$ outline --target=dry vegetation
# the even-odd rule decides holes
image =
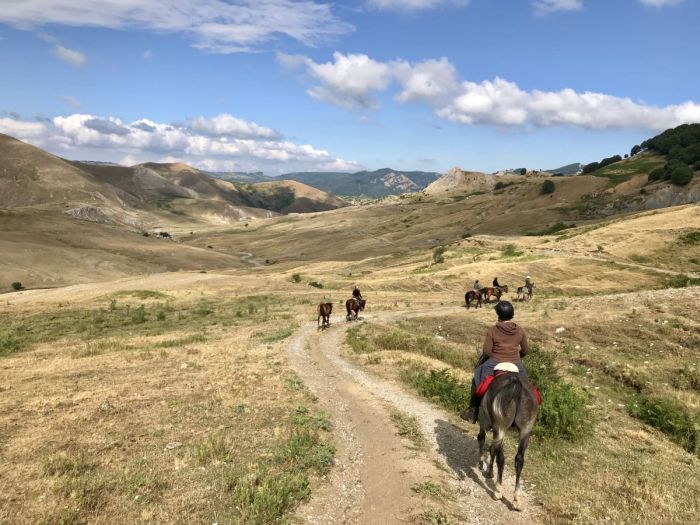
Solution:
[[[527,455],[525,477],[550,522],[689,523],[699,514],[698,408],[699,289],[696,285],[700,207],[686,206],[597,224],[584,222],[549,235],[504,238],[483,232],[501,232],[525,217],[521,231],[540,231],[566,218],[565,202],[539,208],[540,223],[523,211],[482,216],[474,212],[489,196],[473,195],[458,199],[413,199],[302,217],[290,216],[195,233],[171,244],[143,238],[141,273],[153,270],[161,255],[172,258],[159,271],[174,270],[192,254],[207,273],[176,271],[124,279],[133,256],[123,238],[92,238],[84,253],[113,249],[111,263],[100,266],[101,256],[91,259],[102,282],[48,290],[30,290],[0,295],[0,522],[95,523],[183,522],[264,523],[286,520],[332,464],[331,416],[320,412],[312,394],[291,371],[281,344],[303,323],[315,320],[315,304],[326,298],[338,306],[357,281],[369,301],[369,311],[396,312],[396,320],[358,326],[350,332],[347,355],[375,374],[392,378],[453,410],[462,404],[484,328],[493,321],[492,310],[458,311],[466,285],[476,278],[516,286],[529,273],[538,285],[534,301],[517,306],[517,316],[545,357],[555,363],[557,378],[585,401],[588,425],[578,427],[565,420],[551,436],[543,429]],[[439,508],[445,498],[438,480],[428,480],[414,489],[433,503],[421,518],[423,523],[448,523],[451,518]],[[396,412],[393,423],[410,448],[421,450],[422,438],[410,418]],[[14,268],[49,266],[66,248],[52,245],[41,262],[15,255]],[[17,255],[45,234],[10,241],[9,228],[1,239]],[[266,263],[259,269],[244,268],[243,251]],[[400,320],[404,311],[430,310],[428,318]],[[434,247],[445,245],[444,262],[434,261]],[[571,199],[591,188],[571,188]]]

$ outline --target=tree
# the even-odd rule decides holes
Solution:
[[[671,182],[677,185],[682,186],[686,185],[692,180],[693,176],[693,172],[686,165],[674,168],[670,175]]]
[[[642,151],[642,147],[639,145],[634,145],[631,150],[630,155],[633,156],[641,152]]]
[[[582,173],[586,174],[591,173],[597,170],[601,167],[600,163],[596,162],[592,162],[592,163],[587,164],[583,167],[582,172]]]
[[[21,290],[23,287],[21,283],[22,282],[13,282],[11,285],[12,289],[16,291]]]
[[[550,194],[554,192],[556,188],[555,183],[551,180],[548,179],[543,182],[541,189],[541,194]]]
[[[525,168],[521,168],[516,171],[521,175],[526,175],[527,171],[527,169]]]

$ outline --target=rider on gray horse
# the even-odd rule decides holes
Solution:
[[[460,413],[460,417],[473,423],[477,422],[479,405],[481,398],[475,394],[477,388],[485,378],[493,373],[497,364],[507,362],[512,363],[518,367],[520,376],[526,378],[527,374],[521,359],[528,353],[529,349],[526,334],[522,327],[513,322],[514,308],[509,301],[501,301],[496,304],[495,309],[499,321],[487,331],[484,343],[482,356],[474,373],[474,377],[471,388],[471,397],[469,407]]]

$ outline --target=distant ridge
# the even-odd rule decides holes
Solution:
[[[391,168],[385,168],[373,171],[361,171],[353,173],[343,172],[296,172],[284,174],[278,177],[270,177],[258,172],[254,173],[210,173],[210,175],[233,182],[268,182],[278,180],[293,180],[313,187],[325,192],[338,196],[377,198],[392,195],[421,191],[434,181],[439,178],[441,174],[433,172],[395,170]]]

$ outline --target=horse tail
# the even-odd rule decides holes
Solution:
[[[492,411],[495,419],[494,423],[498,422],[506,428],[510,427],[515,420],[522,392],[522,384],[518,374],[508,373],[506,382],[494,393],[494,397],[492,403]],[[515,403],[516,411],[509,416],[508,409],[512,403]]]

